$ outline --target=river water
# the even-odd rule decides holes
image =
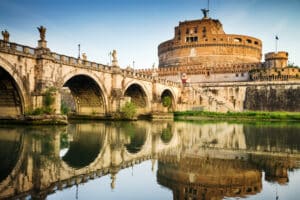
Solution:
[[[159,122],[137,121],[135,122],[99,122],[73,123],[66,126],[44,126],[38,127],[0,126],[0,199],[150,199],[173,199],[177,200],[214,199],[300,199],[300,125],[296,123],[236,123],[220,122],[216,123],[186,122],[182,121],[172,122]]]

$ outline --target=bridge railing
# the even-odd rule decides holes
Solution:
[[[51,56],[53,57],[56,62],[61,63],[67,65],[71,65],[75,67],[78,67],[91,68],[95,70],[108,72],[112,70],[111,66],[101,64],[94,62],[89,61],[80,59],[77,58],[64,55],[55,53],[56,52],[51,52]]]
[[[142,73],[138,71],[125,69],[121,69],[122,74],[125,76],[139,79],[147,81],[152,81],[150,82],[157,81],[155,82],[160,83],[166,85],[179,87],[182,85],[179,83],[167,80],[163,78],[156,77],[151,75]]]
[[[35,56],[36,52],[36,49],[28,46],[22,45],[15,43],[7,42],[3,40],[0,40],[0,48],[2,51],[14,53],[27,54],[25,55]]]
[[[107,65],[99,64],[98,63],[80,59],[77,58],[64,55],[53,52],[49,52],[49,54],[46,54],[51,56],[55,62],[76,67],[80,67],[89,68],[100,71],[107,72],[111,72],[112,74],[112,67]],[[18,53],[32,57],[36,57],[38,53],[37,48],[33,48],[28,46],[17,44],[18,43],[7,42],[3,40],[0,40],[0,51],[2,51],[10,53]],[[155,77],[150,74],[141,73],[141,71],[130,70],[126,69],[121,69],[121,74],[122,72],[125,76],[129,76],[135,78],[136,78],[147,81],[152,81],[156,80],[159,83],[171,86],[175,86],[179,87],[180,85],[178,83],[166,80],[166,79]]]

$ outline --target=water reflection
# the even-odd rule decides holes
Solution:
[[[227,197],[247,197],[259,194],[263,191],[263,180],[280,185],[289,185],[289,171],[300,168],[300,127],[296,124],[242,124],[212,123],[163,122],[155,123],[140,121],[138,122],[80,123],[71,124],[66,127],[0,127],[0,198],[24,198],[28,196],[34,199],[44,199],[53,192],[84,183],[97,177],[104,177],[109,174],[111,179],[110,188],[118,188],[117,179],[120,172],[146,160],[151,160],[154,168],[155,160],[158,160],[157,165],[156,179],[158,184],[173,192],[173,199],[221,199]],[[147,179],[141,179],[137,184],[145,183]]]
[[[67,146],[67,150],[65,154],[61,159],[66,162],[69,166],[78,169],[90,165],[98,156],[103,147],[105,136],[105,129],[100,125],[95,125],[91,126],[88,124],[83,124],[79,125],[76,125],[68,127],[67,133],[74,133],[72,134],[64,134],[69,140],[69,144],[65,142],[68,140],[64,139],[63,135],[61,135],[61,145],[65,145],[59,148],[63,149]]]

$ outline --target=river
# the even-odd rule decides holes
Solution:
[[[267,123],[189,122],[185,121],[165,122],[135,121],[133,122],[73,122],[67,126],[0,126],[0,199],[150,199],[182,200],[207,199],[278,199],[293,200],[299,199],[300,193],[299,187],[300,181],[300,123]]]

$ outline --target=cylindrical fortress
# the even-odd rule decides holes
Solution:
[[[158,47],[159,67],[169,67],[182,66],[201,65],[215,67],[218,65],[246,63],[256,63],[261,61],[262,55],[262,41],[253,37],[240,35],[226,34],[223,29],[221,21],[205,17],[200,20],[196,20],[181,22],[180,21],[179,26],[175,27],[175,35],[173,39],[161,43]]]

